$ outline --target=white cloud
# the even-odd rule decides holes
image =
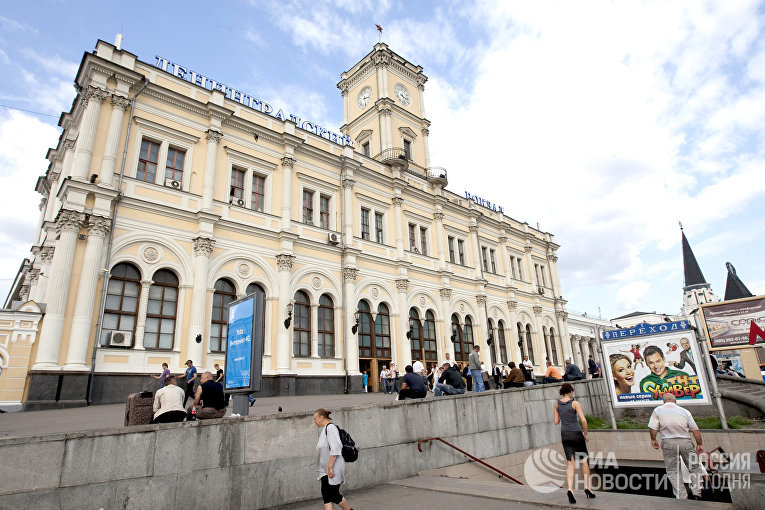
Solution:
[[[616,298],[617,310],[635,310],[642,309],[644,312],[648,302],[647,298],[652,285],[645,281],[640,280],[630,282],[624,285],[617,291]]]

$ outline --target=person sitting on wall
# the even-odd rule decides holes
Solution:
[[[438,397],[444,394],[450,395],[455,394],[464,394],[466,390],[466,385],[460,373],[448,362],[444,362],[442,366],[443,370],[434,387],[434,396]]]
[[[151,423],[159,423],[182,422],[186,416],[186,412],[183,403],[185,393],[183,389],[179,388],[176,384],[175,378],[169,377],[165,379],[165,386],[159,389],[155,394],[153,405],[153,410],[154,414]]]
[[[563,376],[563,381],[571,381],[582,380],[584,377],[580,368],[569,359],[565,359],[565,372]]]
[[[520,369],[522,372],[524,377],[524,381],[523,386],[530,386],[535,384],[535,380],[533,372],[527,368],[525,363],[521,364]]]
[[[407,365],[405,368],[406,375],[402,378],[402,385],[398,396],[398,400],[424,398],[426,395],[426,389],[425,384],[421,375],[415,374],[411,365]]]
[[[226,408],[224,395],[222,386],[213,380],[213,376],[211,372],[207,371],[202,374],[201,379],[201,383],[197,389],[194,404],[195,406],[199,406],[201,401],[203,407],[197,410],[196,417],[201,420],[206,419],[222,418],[225,414]]]
[[[552,365],[553,364],[549,361],[546,362],[547,368],[546,372],[543,378],[543,383],[549,383],[562,382],[562,377],[558,369]]]
[[[509,373],[503,381],[503,388],[505,389],[524,386],[525,377],[522,369],[517,367],[512,361],[507,364],[510,369]]]

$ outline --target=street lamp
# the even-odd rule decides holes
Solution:
[[[294,306],[292,301],[290,301],[287,305],[287,317],[284,321],[284,328],[289,329],[291,323],[293,310],[293,306]]]
[[[350,330],[352,330],[352,334],[356,334],[358,330],[360,312],[358,310],[354,313],[355,323]]]

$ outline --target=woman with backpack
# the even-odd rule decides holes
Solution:
[[[332,422],[331,412],[322,408],[318,408],[313,415],[313,423],[322,430],[320,434],[316,448],[317,454],[317,474],[321,484],[321,491],[325,510],[332,510],[337,503],[342,510],[351,510],[350,506],[340,492],[340,485],[345,479],[345,461],[342,456],[343,446],[340,437],[340,428]]]

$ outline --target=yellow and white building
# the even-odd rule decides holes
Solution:
[[[94,358],[94,399],[99,402],[123,401],[126,394],[141,388],[165,361],[174,373],[181,372],[187,359],[203,370],[225,360],[225,304],[246,294],[259,293],[265,300],[263,364],[265,395],[361,391],[360,372],[368,370],[373,388],[382,367],[392,360],[402,367],[417,359],[433,363],[449,354],[460,363],[476,342],[486,363],[519,359],[528,353],[540,373],[547,357],[560,367],[571,354],[565,307],[557,272],[557,248],[552,235],[508,217],[490,203],[446,190],[448,170],[431,165],[424,102],[426,75],[381,42],[340,78],[345,123],[337,134],[162,57],[152,64],[101,40],[93,53],[85,53],[75,80],[79,95],[59,122],[63,130],[57,147],[49,151],[50,166],[37,185],[43,196],[39,234],[14,299],[44,307],[39,333],[30,350],[25,398],[28,407],[82,403],[86,398],[88,374]],[[283,327],[291,303],[292,322]]]

